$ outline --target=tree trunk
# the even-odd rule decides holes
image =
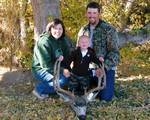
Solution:
[[[124,10],[124,14],[122,16],[120,21],[121,25],[121,27],[120,31],[123,31],[127,26],[127,20],[130,15],[132,10],[132,6],[134,5],[134,1],[136,0],[128,0],[126,3]]]
[[[25,17],[21,16],[23,17],[20,17],[20,38],[21,44],[21,48],[25,48],[26,44],[25,37],[26,39],[26,30],[25,21]]]
[[[134,31],[118,32],[120,33],[118,33],[119,37],[119,44],[120,48],[127,44],[127,43],[131,42],[137,44],[143,44],[148,42],[149,44],[150,42],[150,24],[149,24],[142,29],[138,30],[139,31],[135,33]],[[134,34],[132,33],[134,32]]]
[[[26,31],[26,20],[25,15],[27,8],[27,0],[25,0],[21,2],[20,7],[20,11],[21,9],[20,14],[20,38],[21,44],[21,48],[25,48],[26,46],[26,41],[25,41],[27,36]]]
[[[37,40],[38,40],[39,35],[43,32],[44,32],[47,24],[49,20],[49,19],[53,18],[57,18],[55,17],[59,18],[60,16],[60,7],[59,0],[31,0],[32,8],[33,8],[34,24],[34,39]]]

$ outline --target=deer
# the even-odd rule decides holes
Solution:
[[[85,89],[84,95],[79,96],[74,94],[74,92],[64,89],[60,87],[59,79],[60,75],[60,69],[61,61],[57,60],[56,61],[54,65],[54,74],[53,85],[56,92],[63,100],[65,102],[69,104],[79,120],[86,120],[86,115],[87,107],[88,103],[94,101],[100,90],[101,90],[105,87],[106,83],[106,76],[104,68],[104,64],[102,62],[102,66],[101,68],[103,72],[103,76],[102,74],[99,78],[98,76],[98,82],[97,86],[96,86],[93,88],[87,91]]]

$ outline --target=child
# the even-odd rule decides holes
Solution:
[[[77,92],[77,94],[84,94],[84,90],[89,87],[89,79],[90,75],[89,68],[89,64],[92,62],[96,64],[100,67],[101,67],[101,63],[98,58],[97,58],[95,53],[93,49],[88,46],[90,46],[89,37],[84,35],[82,36],[80,36],[79,39],[77,48],[73,51],[67,59],[64,59],[63,64],[64,62],[64,76],[69,77],[72,72],[73,76],[72,78],[71,76],[70,83],[69,87],[71,91]],[[71,69],[71,64],[73,61],[73,66]]]

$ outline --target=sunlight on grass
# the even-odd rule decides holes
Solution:
[[[140,75],[145,76],[150,75],[150,42],[147,43],[139,46],[140,45],[135,45],[131,43],[128,43],[125,47],[121,48],[120,52],[121,56],[121,62],[118,67],[118,75],[121,77],[125,77],[133,75],[137,76]]]

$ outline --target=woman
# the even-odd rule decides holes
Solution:
[[[34,50],[33,61],[32,66],[32,70],[33,74],[37,80],[38,79],[41,82],[37,84],[37,85],[33,91],[33,93],[36,97],[40,99],[44,99],[48,97],[49,95],[50,94],[55,93],[52,80],[53,76],[53,69],[55,61],[59,58],[61,60],[69,55],[70,52],[71,43],[67,37],[65,35],[65,28],[63,22],[59,19],[55,19],[50,23],[48,24],[46,28],[46,32],[41,35],[40,38],[36,44]],[[68,80],[62,74],[60,77],[60,84],[62,87],[68,84]],[[70,44],[68,44],[69,42]]]

